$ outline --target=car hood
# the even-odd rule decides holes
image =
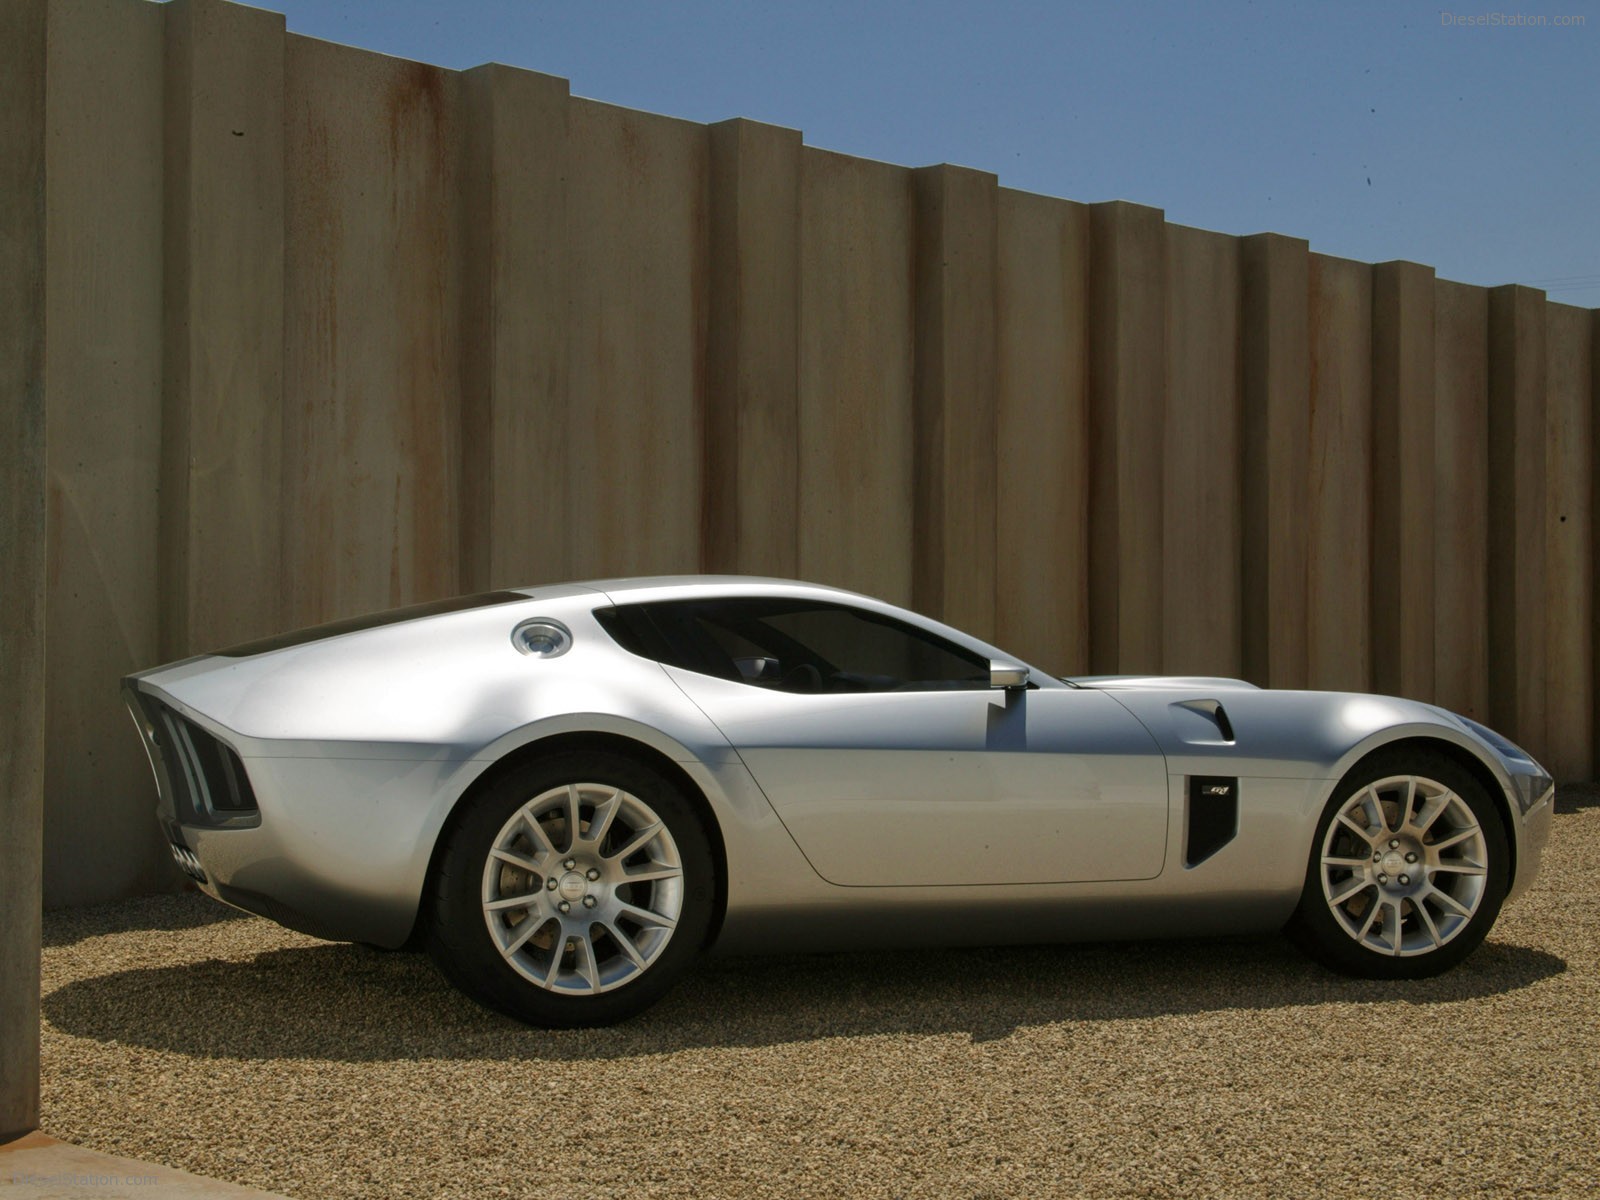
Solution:
[[[1258,686],[1236,678],[1194,676],[1116,675],[1063,677],[1063,681],[1075,687],[1104,690],[1227,691],[1245,690],[1258,691]]]

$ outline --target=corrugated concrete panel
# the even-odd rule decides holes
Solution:
[[[801,135],[798,131],[737,119],[710,127],[710,191],[709,196],[710,314],[707,341],[706,419],[705,566],[710,571],[789,577],[798,573],[798,458],[800,182]]]
[[[1369,591],[1371,563],[1371,274],[1369,265],[1315,254],[1310,256],[1309,283],[1312,333],[1310,351],[1311,408],[1309,489],[1308,668],[1311,686],[1336,690],[1371,690]]]
[[[1240,239],[1180,226],[1167,225],[1166,405],[1163,458],[1163,670],[1236,677],[1242,670],[1241,413],[1240,305]]]
[[[1439,704],[1480,721],[1490,720],[1487,635],[1489,515],[1488,386],[1488,290],[1448,281],[1437,281],[1435,305],[1435,433],[1434,486],[1437,535],[1434,548],[1434,619],[1435,693]]]
[[[1434,270],[1413,263],[1391,262],[1374,266],[1372,309],[1373,533],[1371,587],[1373,686],[1380,692],[1428,701],[1434,696],[1434,461]]]
[[[1092,206],[1089,321],[1091,465],[1090,534],[1091,668],[1098,673],[1140,673],[1160,671],[1163,664],[1163,499],[1166,380],[1166,229],[1161,210],[1117,201]]]
[[[270,633],[284,626],[282,591],[259,582],[282,577],[282,486],[284,238],[284,18],[279,14],[214,0],[175,0],[165,7],[165,329],[161,483],[162,657],[177,658]]]
[[[162,417],[163,263],[163,8],[111,0],[50,5],[47,147],[46,294],[49,554],[47,683],[44,691],[50,737],[45,768],[45,902],[50,905],[84,903],[173,886],[179,879],[153,817],[154,791],[148,766],[120,699],[120,677],[161,661],[160,612],[167,595],[157,564]]]
[[[458,588],[460,448],[458,187],[459,75],[436,68],[290,35],[285,63],[287,121],[284,488],[286,624],[301,625],[454,593]]]
[[[1543,293],[1521,285],[1505,285],[1489,292],[1489,603],[1488,626],[1491,724],[1518,743],[1545,750],[1546,627],[1545,588],[1547,428],[1546,423],[1546,301]]]
[[[573,572],[577,577],[692,572],[701,566],[702,463],[707,303],[706,202],[709,140],[704,126],[583,100],[572,100],[569,118],[571,144],[585,148],[570,164],[567,221],[570,261],[582,267],[568,273],[568,502]]]
[[[1594,421],[1591,331],[1593,311],[1551,303],[1546,318],[1547,445],[1546,584],[1546,765],[1559,779],[1586,780],[1594,776],[1594,531],[1593,518],[1595,461],[1593,457]]]
[[[800,440],[800,574],[807,579],[854,588],[900,603],[909,603],[912,595],[912,491],[913,217],[910,172],[902,168],[807,148],[802,153],[799,436]]]
[[[1307,686],[1308,465],[1309,461],[1309,265],[1307,241],[1267,233],[1244,238],[1241,243],[1241,553],[1242,667],[1246,677],[1265,686],[1300,688]]]
[[[6,458],[0,476],[0,606],[6,615],[5,635],[0,640],[0,691],[9,701],[0,707],[0,914],[0,1120],[0,1141],[36,1128],[40,1117],[40,914],[45,712],[38,700],[45,690],[46,567],[45,344],[46,206],[45,202],[47,6],[45,0],[17,0],[0,7],[0,445]]]
[[[567,388],[569,255],[567,230],[569,89],[566,80],[491,63],[463,75],[461,191],[462,318],[460,332],[462,407],[461,591],[468,592],[566,579],[572,576],[571,523],[568,516]]]
[[[915,207],[914,464],[913,598],[916,608],[990,640],[993,636],[995,597],[995,488],[997,180],[993,174],[943,164],[914,172]]]
[[[1087,309],[1089,246],[1089,209],[1067,201],[1001,188],[998,203],[996,487],[996,642],[1056,675],[1088,672],[1088,483],[1089,479]]]

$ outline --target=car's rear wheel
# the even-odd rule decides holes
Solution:
[[[1357,766],[1337,787],[1317,827],[1302,897],[1289,929],[1310,953],[1326,965],[1349,975],[1374,978],[1416,978],[1436,974],[1457,964],[1482,942],[1498,913],[1509,883],[1509,846],[1500,813],[1477,780],[1457,763],[1438,753],[1395,752],[1376,754]]]
[[[532,1024],[557,1028],[609,1024],[631,1016],[658,1000],[693,959],[704,942],[714,908],[714,871],[708,840],[694,806],[671,781],[632,759],[615,754],[563,754],[515,768],[477,796],[446,836],[434,885],[430,949],[442,969],[463,990],[485,1004]]]

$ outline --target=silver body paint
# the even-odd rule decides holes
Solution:
[[[1016,661],[994,646],[881,601],[811,584],[730,576],[605,581],[527,589],[511,601],[321,637],[247,656],[208,655],[133,675],[124,684],[159,784],[158,818],[209,895],[323,936],[399,946],[413,931],[439,832],[482,774],[510,754],[570,733],[626,738],[678,764],[701,793],[725,862],[727,887],[718,947],[738,951],[1066,940],[1275,930],[1291,915],[1304,884],[1316,824],[1338,779],[1366,754],[1392,742],[1424,738],[1472,761],[1494,788],[1514,854],[1513,895],[1534,877],[1551,820],[1552,785],[1537,765],[1497,747],[1448,712],[1414,701],[1363,695],[1259,690],[1238,680],[1161,678],[1054,679],[1033,668],[1029,689],[813,695],[760,688],[656,663],[623,650],[598,623],[596,608],[693,597],[783,596],[850,605],[919,626],[991,660]],[[237,754],[255,795],[259,820],[182,820],[158,706],[191,722]],[[1190,777],[1237,778],[1236,834],[1205,861],[1185,865]],[[510,632],[532,617],[552,618],[571,630],[572,648],[552,659],[519,653]]]

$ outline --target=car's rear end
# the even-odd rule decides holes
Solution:
[[[208,895],[314,936],[398,945],[410,931],[436,816],[479,770],[481,748],[528,716],[529,686],[513,702],[488,700],[523,663],[507,636],[530,608],[588,601],[580,588],[559,594],[493,593],[311,629],[148,670],[124,679],[124,697],[151,763],[158,789],[157,816],[177,866]]]

